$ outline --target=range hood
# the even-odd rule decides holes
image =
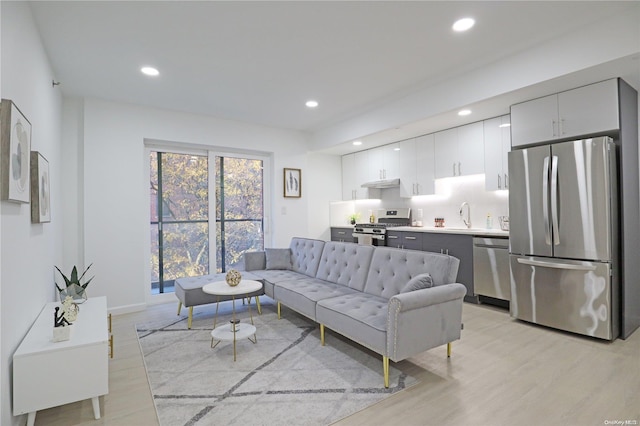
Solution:
[[[374,188],[378,189],[393,188],[400,186],[400,181],[399,177],[394,179],[388,179],[375,181],[367,182],[361,185],[361,187],[366,188]]]

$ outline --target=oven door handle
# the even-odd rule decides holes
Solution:
[[[378,234],[358,233],[354,233],[353,232],[352,237],[358,238],[357,237],[367,236],[370,237],[375,240],[384,241],[385,239],[385,235],[383,234]]]

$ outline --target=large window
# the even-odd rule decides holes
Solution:
[[[153,294],[173,292],[175,278],[203,275],[240,267],[244,251],[264,249],[264,160],[260,159],[200,153],[183,153],[150,151],[151,263],[151,290]],[[209,211],[215,208],[215,217],[209,217]]]
[[[209,274],[209,244],[208,157],[204,155],[183,154],[164,152],[150,152],[151,184],[151,277],[153,293],[173,292],[174,279],[182,277]]]
[[[216,245],[217,249],[216,264],[216,272],[224,272],[229,268],[236,268],[241,264],[243,253],[247,251],[262,250],[264,246],[263,164],[263,160],[231,157],[217,157],[215,158],[216,180]]]

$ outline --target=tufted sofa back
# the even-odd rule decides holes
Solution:
[[[317,273],[316,278],[347,286],[357,290],[362,291],[366,280],[374,249],[374,247],[369,245],[360,245],[351,243],[337,242],[326,242],[324,246]]]
[[[305,238],[293,237],[290,245],[292,266],[291,270],[307,275],[315,278],[325,242],[320,240],[308,239]]]
[[[393,296],[399,294],[401,290],[408,281],[415,276],[422,273],[429,273],[435,286],[456,282],[459,263],[457,258],[447,255],[435,253],[409,250],[402,250],[384,247],[376,247],[372,259],[365,285],[364,292],[389,299]]]

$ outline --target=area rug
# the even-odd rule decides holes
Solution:
[[[320,346],[319,325],[283,307],[282,319],[278,320],[274,304],[263,303],[262,315],[253,314],[257,340],[255,344],[246,339],[237,342],[237,361],[233,361],[233,342],[220,342],[215,348],[211,348],[211,333],[215,308],[200,307],[193,320],[192,330],[188,330],[185,317],[170,318],[165,321],[137,325],[137,332],[161,426],[186,425],[327,425],[417,383],[415,379],[390,366],[390,388],[383,388],[382,357],[333,333],[326,331],[326,346]],[[218,323],[228,327],[231,316],[231,302],[225,302],[220,305]],[[236,302],[236,315],[243,322],[249,322],[248,306]]]

